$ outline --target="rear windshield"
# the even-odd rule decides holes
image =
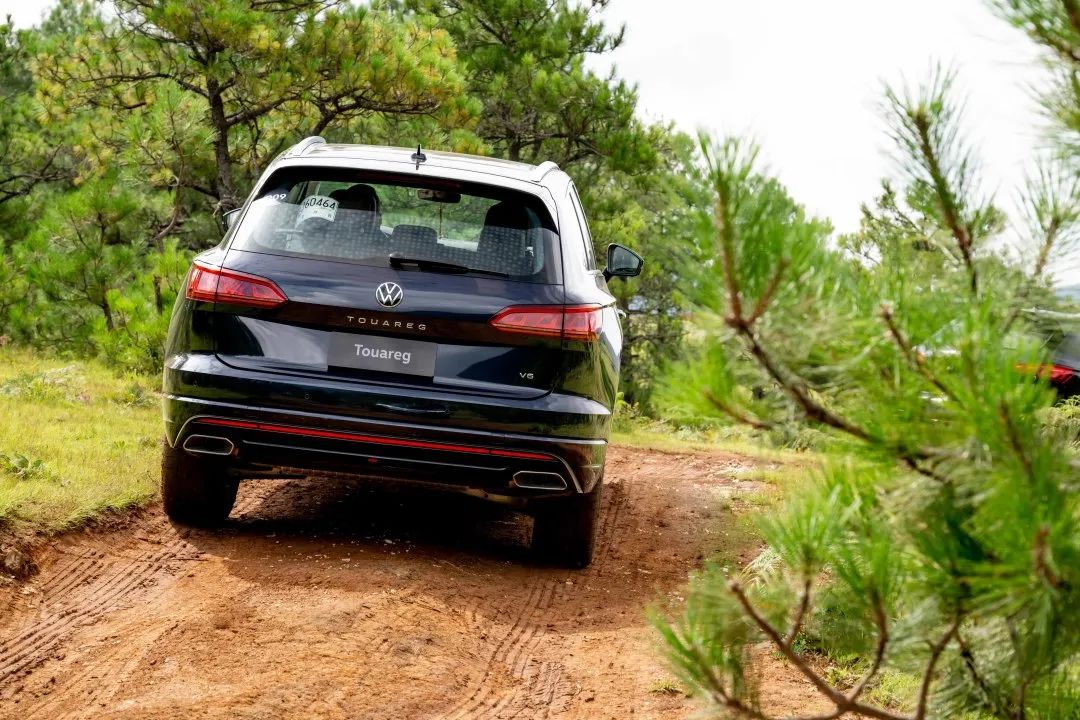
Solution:
[[[558,283],[556,250],[559,240],[548,212],[537,197],[500,188],[442,180],[367,174],[323,168],[289,168],[273,175],[245,214],[233,237],[232,247],[255,252],[316,257],[378,266],[416,264],[423,269],[489,275],[537,283]]]

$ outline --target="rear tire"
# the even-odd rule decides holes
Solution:
[[[573,496],[544,506],[535,513],[532,540],[532,549],[542,557],[559,564],[578,569],[587,567],[592,561],[595,549],[602,493],[602,480],[590,493]]]
[[[164,511],[171,520],[182,524],[199,527],[215,527],[221,525],[227,518],[234,504],[239,482],[229,476],[226,464],[220,460],[193,456],[179,447],[173,448],[166,441],[163,447],[161,471],[161,491]]]

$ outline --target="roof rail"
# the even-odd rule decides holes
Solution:
[[[535,167],[530,177],[533,182],[539,182],[549,173],[556,170],[559,170],[559,166],[555,162],[548,160]]]
[[[320,136],[309,136],[296,144],[286,151],[285,156],[299,156],[303,155],[315,145],[324,144],[325,140]]]

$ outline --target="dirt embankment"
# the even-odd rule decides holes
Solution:
[[[681,593],[688,572],[713,552],[741,553],[744,560],[757,551],[750,538],[731,529],[729,495],[753,488],[732,474],[752,461],[721,454],[679,455],[616,448],[608,464],[599,554],[592,568],[579,572],[537,565],[527,551],[529,520],[509,511],[466,498],[329,481],[258,481],[243,485],[229,528],[216,532],[185,531],[169,524],[153,509],[124,530],[69,535],[39,553],[40,574],[27,583],[0,589],[0,718],[283,718],[670,718],[690,715],[690,700],[663,692],[669,677],[644,616],[646,606]],[[773,708],[782,712],[807,696],[799,684],[777,679]]]

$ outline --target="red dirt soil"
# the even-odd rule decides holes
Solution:
[[[679,601],[689,573],[717,551],[747,562],[759,549],[728,531],[739,502],[724,499],[754,489],[755,483],[732,476],[759,461],[718,453],[672,454],[615,447],[609,460],[597,559],[589,569],[578,572],[536,564],[527,549],[530,520],[506,509],[464,497],[338,481],[255,481],[244,484],[228,527],[211,533],[172,526],[155,507],[122,529],[70,534],[39,551],[40,573],[28,582],[0,588],[0,719],[66,718],[683,718],[695,712],[693,700],[661,692],[670,675],[645,615],[650,604]],[[772,659],[764,669],[762,693],[765,706],[775,714],[819,709],[811,689]]]

